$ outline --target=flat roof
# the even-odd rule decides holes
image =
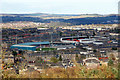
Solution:
[[[23,45],[12,45],[14,46],[18,47],[16,46],[23,47],[35,47],[35,46]]]
[[[29,43],[25,43],[15,44],[16,45],[33,45],[46,44],[50,44],[50,42],[27,42]]]
[[[11,49],[16,48],[22,50],[30,50],[35,51],[37,46],[31,46],[33,45],[37,45],[46,44],[50,44],[50,42],[30,42],[26,43],[22,43],[13,45],[10,47]]]

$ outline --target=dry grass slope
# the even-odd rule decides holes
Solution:
[[[78,66],[71,68],[63,69],[65,68],[52,68],[46,69],[45,68],[44,73],[40,73],[36,71],[32,72],[24,72],[24,74],[22,74],[16,75],[15,72],[8,70],[10,71],[5,71],[4,74],[4,78],[117,78],[118,74],[118,72],[117,68],[110,67],[103,65],[101,66],[96,69],[87,69],[83,66]]]

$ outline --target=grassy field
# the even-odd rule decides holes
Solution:
[[[48,51],[57,50],[57,48],[42,48],[42,51]]]
[[[80,18],[93,17],[103,17],[101,16],[97,16],[89,15],[85,15],[83,16],[67,16],[55,17],[41,17],[44,19],[67,19],[76,18]]]
[[[42,48],[41,50],[44,51],[50,51],[57,50],[57,48]],[[40,48],[35,49],[38,51],[40,51],[40,49]]]

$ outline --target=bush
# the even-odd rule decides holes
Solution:
[[[115,60],[116,60],[115,55],[114,54],[110,54],[110,59]]]
[[[114,64],[112,59],[111,58],[108,62],[108,66],[113,66],[113,64]]]
[[[113,47],[112,50],[116,50],[118,49]]]
[[[58,62],[58,59],[54,57],[53,56],[50,60],[51,62],[56,63]]]

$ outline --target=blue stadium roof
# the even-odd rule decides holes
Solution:
[[[44,44],[42,45],[46,44],[50,44],[50,42],[29,42],[27,43],[22,43],[13,45],[10,47],[11,49],[16,48],[20,50],[30,50],[35,51],[37,46],[37,45],[41,45]]]
[[[29,43],[25,43],[15,44],[16,45],[36,45],[45,44],[49,44],[51,42],[27,42]]]

